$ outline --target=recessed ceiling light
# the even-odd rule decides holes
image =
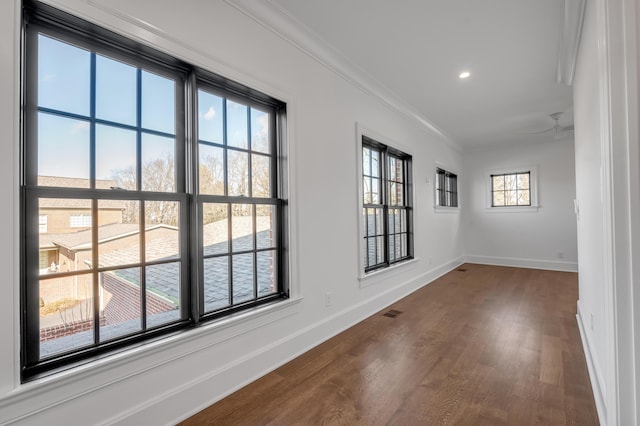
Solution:
[[[463,72],[459,75],[460,80],[461,79],[465,79],[471,76],[470,72],[466,71],[465,71]]]

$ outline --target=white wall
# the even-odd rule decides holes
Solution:
[[[4,274],[0,316],[0,424],[20,419],[23,424],[68,424],[79,420],[83,423],[159,424],[172,423],[211,403],[405,295],[459,264],[462,254],[460,215],[436,215],[433,211],[433,189],[424,179],[432,175],[436,160],[461,170],[461,155],[425,127],[329,69],[223,1],[176,2],[171,0],[108,1],[50,0],[61,7],[125,35],[136,38],[200,66],[256,88],[288,102],[289,119],[292,292],[293,301],[246,314],[111,356],[60,374],[23,385],[19,383],[19,345],[18,202],[19,20],[19,0],[0,1],[0,128],[4,129],[0,152],[0,197],[12,201],[9,209],[0,209],[0,228],[4,243],[0,249],[0,269]],[[413,155],[415,174],[415,253],[417,261],[382,274],[362,287],[358,279],[358,214],[356,162],[356,122],[377,131]],[[325,292],[333,292],[333,305],[325,308]]]
[[[640,160],[638,141],[638,40],[637,1],[606,0],[597,2],[588,1],[574,82],[574,101],[576,160],[576,192],[580,207],[578,226],[579,256],[579,288],[578,319],[600,421],[604,425],[638,424],[640,344],[638,335],[640,295],[638,291],[640,256],[640,180],[639,176]]]
[[[577,271],[576,219],[573,202],[575,195],[574,150],[573,139],[555,140],[551,136],[549,142],[510,147],[503,146],[488,150],[465,152],[463,160],[464,237],[465,257],[468,262],[571,271]],[[537,169],[538,204],[540,209],[527,209],[523,211],[515,211],[508,208],[497,209],[488,208],[488,180],[491,169],[508,169],[533,166]]]
[[[598,85],[597,19],[595,7],[592,2],[588,2],[574,81],[574,105],[576,168],[576,198],[579,204],[578,234],[579,250],[579,296],[578,309],[584,326],[584,335],[591,348],[590,355],[595,376],[592,380],[596,386],[595,398],[598,402],[606,392],[604,376],[606,372],[605,364],[608,354],[606,353],[605,304],[603,249],[605,242],[603,221],[602,172],[602,159],[600,143],[600,110],[601,100]]]

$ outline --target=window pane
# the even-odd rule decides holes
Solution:
[[[227,145],[244,149],[248,148],[247,137],[248,139],[248,107],[244,105],[228,100],[226,101],[227,108]]]
[[[518,174],[517,177],[517,183],[518,189],[529,189],[529,180],[530,176],[529,173],[525,173],[527,174]]]
[[[96,55],[96,117],[100,119],[131,125],[135,125],[137,121],[137,69],[129,65],[100,55]]]
[[[380,154],[378,151],[372,150],[371,151],[371,175],[374,177],[380,177],[380,166],[379,162],[380,158]]]
[[[232,204],[232,251],[235,252],[250,250],[254,250],[253,215],[253,205],[243,204]]]
[[[104,316],[100,325],[100,340],[104,341],[137,332],[142,329],[141,318],[140,267],[101,272],[99,276],[101,284],[101,307]]]
[[[201,194],[220,195],[224,195],[224,149],[203,144],[199,144],[199,191]]]
[[[65,118],[43,113],[38,113],[38,175],[56,178],[49,183],[43,185],[52,186],[89,188],[89,177],[90,151],[89,134],[90,124],[86,121]]]
[[[60,278],[40,279],[39,284],[39,294],[40,312],[39,316],[40,330],[40,357],[44,358],[50,355],[94,344],[93,325],[93,282],[91,274],[80,274]]]
[[[380,237],[376,237],[376,257],[377,255],[376,263],[382,263],[385,261],[384,256],[384,239],[381,235]]]
[[[404,185],[401,183],[397,183],[395,186],[395,196],[397,203],[397,205],[404,205],[405,202],[404,197]]]
[[[397,177],[398,161],[397,159],[393,157],[389,157],[388,162],[388,180],[393,181],[397,181]]]
[[[97,124],[96,127],[96,178],[103,180],[113,180],[113,187],[118,187],[129,190],[137,190],[136,153],[137,137],[136,132],[115,127]]]
[[[91,217],[91,200],[81,199],[61,199],[43,198],[38,201],[39,205],[39,216],[47,216],[47,231],[39,233],[39,252],[47,251],[46,266],[40,269],[40,276],[59,272],[64,273],[92,269],[92,255],[91,224],[79,230],[71,226],[70,216],[74,213]]]
[[[233,196],[249,196],[248,179],[248,153],[232,150],[228,150],[228,180],[229,178],[228,187],[228,195]]]
[[[388,251],[389,261],[391,262],[395,260],[396,258],[396,243],[395,239],[393,235],[391,235],[388,239]]]
[[[233,266],[233,303],[237,304],[254,298],[254,274],[253,253],[248,253],[232,256]]]
[[[180,292],[180,262],[172,262],[170,263],[146,266],[146,303],[147,327],[150,328],[181,319],[180,306],[180,301],[181,297]]]
[[[381,204],[380,191],[380,179],[376,178],[372,178],[371,181],[371,203],[374,204]]]
[[[400,252],[400,256],[402,257],[406,257],[407,255],[407,236],[406,234],[402,234],[400,235],[401,241],[400,245],[401,244],[400,248],[401,248]]]
[[[253,154],[252,157],[252,197],[271,197],[271,181],[270,164],[271,158],[263,155]]]
[[[516,177],[515,173],[510,175],[506,175],[504,176],[504,180],[505,190],[515,190],[516,188]]]
[[[523,191],[518,191],[518,205],[530,205],[530,191],[528,190],[521,190]]]
[[[175,258],[180,256],[179,219],[179,211],[180,203],[175,201],[145,201],[145,251],[146,261]]]
[[[504,206],[505,204],[505,200],[504,193],[503,191],[499,191],[497,192],[493,192],[493,206]]]
[[[376,234],[376,210],[374,209],[366,209],[366,224],[367,228],[366,235],[368,236],[372,236]]]
[[[494,176],[492,177],[493,183],[493,190],[503,190],[504,188],[504,176],[502,175],[498,176]]]
[[[38,106],[88,116],[90,111],[90,52],[66,43],[61,42],[40,34],[38,38]]]
[[[383,210],[382,208],[378,208],[377,210],[376,208],[376,230],[375,234],[379,235],[383,235],[384,231],[384,215]]]
[[[275,272],[277,268],[276,259],[276,250],[270,250],[257,253],[257,266],[258,288],[258,297],[277,292],[277,288]]]
[[[229,256],[204,259],[204,297],[205,311],[209,312],[229,305]]]
[[[175,171],[175,139],[147,134],[142,134],[142,191],[167,192],[176,192]]]
[[[205,256],[229,252],[229,238],[228,205],[224,204],[205,203],[203,206],[203,252]]]
[[[256,205],[256,237],[257,249],[274,248],[276,247],[277,243],[275,238],[277,234],[276,219],[276,207],[269,205]]]
[[[398,204],[397,193],[397,185],[394,181],[389,184],[388,190],[389,194],[389,205],[396,205]]]
[[[388,212],[388,231],[391,235],[392,234],[396,232],[396,225],[395,227],[396,221],[396,209],[389,209]]]
[[[252,150],[267,153],[271,153],[270,144],[270,115],[266,112],[251,108],[251,142]]]
[[[366,176],[370,176],[371,174],[371,151],[369,148],[363,147],[363,154],[362,158],[363,164],[363,175]]]
[[[372,188],[371,178],[369,177],[364,176],[363,179],[363,200],[364,204],[371,204],[372,202],[372,197],[371,186]]]
[[[512,206],[517,205],[517,191],[513,190],[509,191],[505,191],[504,195],[505,199],[505,205],[508,206]]]
[[[198,89],[198,139],[222,145],[224,143],[223,138],[223,102],[222,98]]]
[[[99,222],[98,235],[98,250],[100,267],[111,267],[140,263],[140,243],[139,208],[140,202],[135,200],[99,200],[98,205],[98,218]]]
[[[366,239],[367,245],[367,261],[366,265],[368,266],[372,266],[376,264],[377,255],[376,250],[377,248],[376,243],[376,239],[374,238],[368,238]]]
[[[167,133],[171,134],[175,134],[175,81],[143,70],[142,73],[142,85],[141,89],[142,93],[142,115],[141,120],[143,128]]]

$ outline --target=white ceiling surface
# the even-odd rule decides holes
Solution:
[[[272,10],[303,28],[309,37],[341,56],[357,74],[364,75],[395,95],[413,114],[430,123],[455,143],[465,149],[498,145],[553,140],[553,132],[536,135],[530,134],[550,128],[555,124],[548,114],[561,111],[566,112],[560,119],[560,126],[572,125],[572,88],[556,81],[564,1],[558,0],[265,0]],[[457,76],[464,70],[471,71],[471,77],[463,81]]]

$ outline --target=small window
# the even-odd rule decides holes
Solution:
[[[531,206],[531,173],[528,171],[524,172],[503,174],[491,174],[491,207],[508,207]]]
[[[362,227],[363,260],[365,273],[413,258],[411,183],[411,156],[363,136],[362,141],[362,185],[363,190],[362,211],[363,216]]]
[[[458,207],[458,194],[457,175],[442,168],[436,168],[436,184],[435,188],[436,192],[436,206],[443,207]]]
[[[47,233],[48,227],[48,219],[47,215],[39,215],[39,233]]]
[[[92,223],[90,215],[85,215],[79,214],[81,215],[71,215],[69,218],[69,227],[72,228],[90,228]]]

